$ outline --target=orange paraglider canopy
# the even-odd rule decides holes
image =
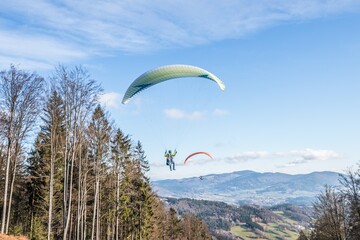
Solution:
[[[185,159],[184,163],[185,165],[188,160],[189,159],[194,156],[199,154],[203,154],[206,155],[212,159],[214,158],[208,153],[206,152],[196,152],[191,154]]]

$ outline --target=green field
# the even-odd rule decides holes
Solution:
[[[268,223],[266,224],[262,223],[258,223],[264,228],[264,232],[258,229],[253,229],[247,228],[245,224],[241,224],[237,226],[231,227],[231,233],[235,235],[240,237],[245,240],[250,239],[277,239],[296,240],[299,234],[298,233],[295,226],[297,222],[284,216],[283,212],[277,211],[273,213],[275,213],[282,217],[282,220],[275,223]]]
[[[262,239],[267,239],[265,238],[256,238],[260,236],[259,235],[253,231],[246,228],[242,225],[243,226],[236,226],[231,228],[231,232],[235,235],[240,237],[244,239],[255,239],[253,238]]]

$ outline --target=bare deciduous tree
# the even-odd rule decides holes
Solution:
[[[8,232],[11,208],[12,195],[18,158],[23,146],[23,142],[34,125],[41,107],[41,101],[44,85],[44,79],[35,73],[29,73],[18,69],[12,65],[9,70],[0,72],[0,106],[2,106],[3,112],[5,115],[5,125],[3,125],[6,140],[5,177],[4,191],[3,208],[1,227],[1,233]],[[10,174],[10,166],[13,166],[12,177]],[[9,195],[9,183],[11,180],[10,191]]]
[[[63,216],[63,220],[64,228],[63,239],[67,239],[70,226],[70,222],[72,213],[73,183],[75,159],[80,153],[82,149],[81,134],[85,128],[86,122],[97,100],[97,96],[101,89],[90,77],[86,70],[81,67],[76,67],[70,70],[60,65],[53,76],[53,80],[59,83],[58,91],[63,101],[63,110],[65,118],[65,124],[64,128],[66,133],[65,137],[64,158],[64,179]]]
[[[336,192],[334,188],[326,186],[325,191],[318,196],[317,202],[315,202],[314,207],[315,218],[316,220],[314,224],[315,231],[314,232],[314,239],[332,239],[337,240],[346,239],[345,209],[345,205],[343,200],[340,194]]]

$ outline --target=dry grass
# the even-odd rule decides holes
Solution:
[[[22,236],[20,236],[6,235],[0,234],[0,240],[30,240],[26,237]]]

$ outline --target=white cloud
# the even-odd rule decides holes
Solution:
[[[118,108],[121,102],[121,99],[122,95],[118,93],[114,92],[108,92],[110,93],[105,93],[100,95],[99,98],[100,103],[101,103],[106,106],[112,108]]]
[[[316,150],[308,148],[308,149],[297,151],[290,151],[289,155],[299,157],[302,158],[300,159],[305,161],[322,160],[333,159],[337,159],[341,158],[341,155],[331,150]]]
[[[205,116],[205,112],[198,111],[188,112],[183,111],[179,109],[173,108],[169,109],[165,109],[164,112],[165,116],[169,118],[176,119],[183,119],[192,121],[195,120],[200,120],[204,118]]]
[[[279,168],[296,166],[297,165],[307,163],[313,161],[325,160],[336,159],[341,159],[344,157],[334,151],[330,150],[324,150],[304,149],[306,150],[295,151],[291,151],[290,150],[289,155],[297,159],[292,161],[291,161],[283,165],[278,166]]]
[[[250,152],[245,152],[238,154],[234,156],[224,158],[225,161],[230,162],[244,162],[250,160],[265,158],[268,158],[274,154],[269,153],[264,151],[248,151]]]
[[[179,0],[169,1],[161,0],[147,1],[143,0],[125,1],[95,0],[91,1],[81,0],[77,1],[69,0],[56,1],[44,0],[38,0],[35,5],[32,1],[14,0],[10,1],[2,1],[0,5],[0,26],[1,42],[0,54],[9,58],[14,57],[49,64],[79,59],[100,54],[111,54],[115,49],[127,52],[152,51],[161,48],[166,48],[197,45],[232,38],[237,38],[260,29],[286,21],[300,21],[348,11],[358,11],[360,5],[358,0],[294,0],[284,1],[276,0],[262,1],[244,0],[212,1],[208,0],[190,1]]]
[[[223,116],[228,114],[228,111],[223,109],[215,109],[214,111],[213,109],[212,115],[217,116]]]
[[[225,110],[221,109],[215,109],[209,114],[205,111],[197,111],[187,112],[180,109],[175,108],[171,108],[169,109],[165,109],[164,112],[165,116],[169,118],[174,119],[191,120],[189,121],[195,120],[199,120],[204,119],[207,115],[210,116],[223,116],[228,114],[229,113]]]
[[[123,105],[122,102],[123,94],[115,92],[108,92],[106,93],[100,94],[98,97],[98,101],[103,105],[109,108],[114,109],[119,113],[129,115],[137,115],[141,113],[142,112],[142,108],[143,102],[141,98],[141,97],[134,98],[131,103],[132,104]]]
[[[229,163],[237,163],[246,162],[252,160],[265,159],[284,160],[289,160],[289,162],[283,165],[279,165],[278,167],[289,167],[314,161],[324,161],[334,159],[342,159],[343,157],[342,155],[332,150],[319,150],[307,148],[303,150],[295,150],[284,152],[277,152],[257,151],[253,151],[243,152],[232,156],[221,158],[217,158],[217,161],[223,161]],[[194,164],[202,164],[211,160],[204,158]]]

